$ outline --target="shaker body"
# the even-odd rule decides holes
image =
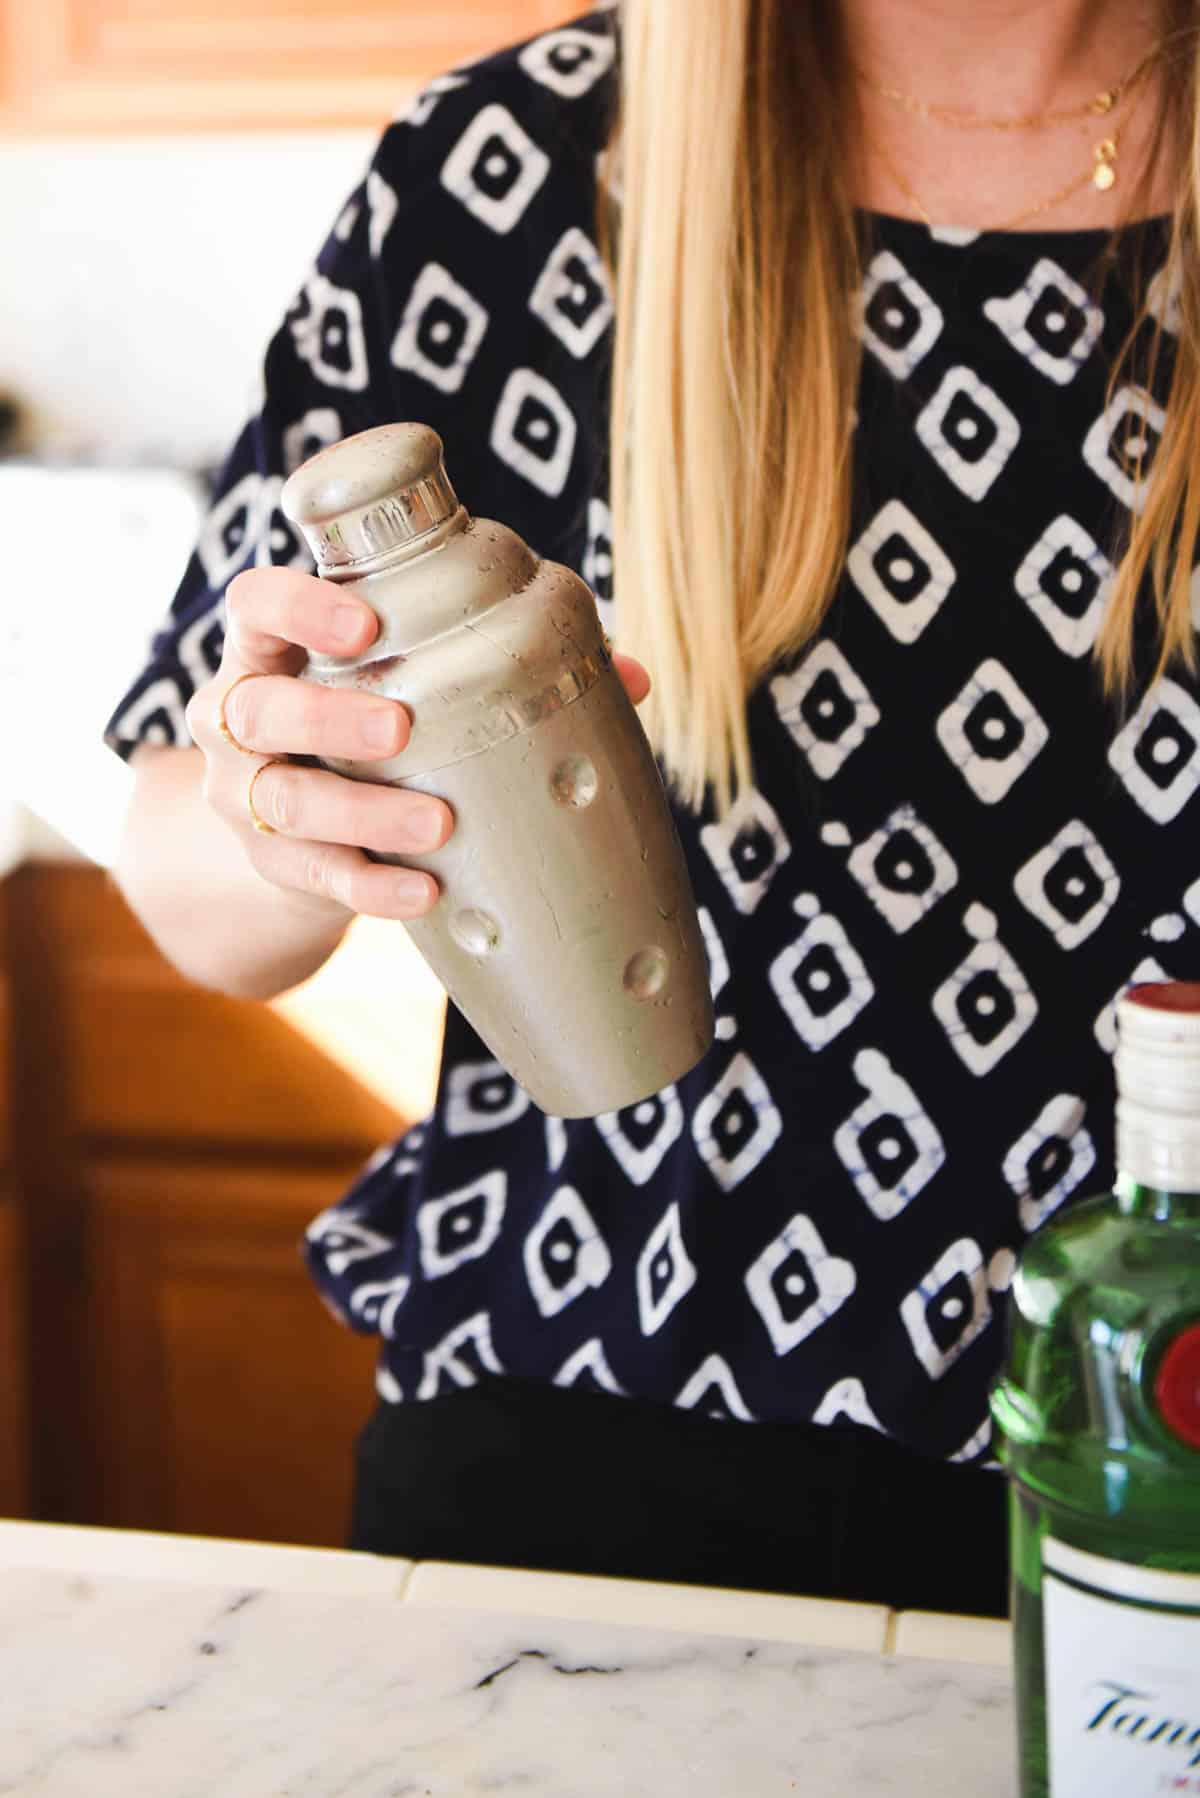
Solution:
[[[434,910],[404,926],[455,1003],[490,1050],[546,1113],[591,1116],[628,1106],[675,1081],[696,1063],[712,1042],[713,1018],[705,952],[682,850],[650,746],[610,659],[589,588],[565,567],[538,560],[506,527],[476,519],[419,558],[345,584],[375,609],[382,627],[371,649],[351,663],[313,656],[307,678],[403,700],[414,720],[406,751],[385,763],[328,762],[350,778],[418,788],[447,800],[456,815],[456,831],[442,850],[390,859],[430,870],[443,888]],[[458,618],[449,629],[413,643],[409,624],[434,588]]]

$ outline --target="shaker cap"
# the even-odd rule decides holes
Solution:
[[[350,436],[321,450],[298,468],[284,484],[280,501],[283,512],[303,533],[321,574],[346,574],[427,536],[455,517],[461,508],[444,469],[442,440],[434,430],[419,424],[399,423],[381,426]]]
[[[1118,1002],[1117,1074],[1123,1086],[1125,1074],[1136,1081],[1143,1082],[1149,1077],[1167,1078],[1167,1068],[1176,1066],[1179,1078],[1187,1080],[1195,1088],[1200,1088],[1200,982],[1163,981],[1138,984],[1127,989]]]

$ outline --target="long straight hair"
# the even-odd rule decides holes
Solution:
[[[607,177],[619,197],[611,456],[615,588],[620,646],[648,663],[655,683],[643,715],[680,800],[698,809],[710,788],[720,812],[752,777],[746,698],[772,664],[800,650],[819,630],[842,570],[849,530],[852,432],[860,353],[853,317],[860,267],[851,146],[858,136],[854,91],[836,0],[621,0],[621,99]],[[1139,512],[1134,513],[1097,646],[1098,696],[1126,697],[1134,677],[1135,624],[1145,585],[1157,614],[1158,674],[1177,656],[1196,666],[1190,594],[1191,555],[1200,529],[1200,130],[1197,123],[1196,0],[1166,0],[1166,98],[1155,146],[1172,144],[1179,167],[1165,288],[1178,306],[1178,333],[1165,430]],[[1154,337],[1148,380],[1161,343],[1161,324]]]

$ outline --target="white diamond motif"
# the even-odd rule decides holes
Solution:
[[[701,842],[740,913],[749,914],[755,910],[792,850],[773,807],[756,788],[744,790],[723,820],[703,827],[700,833]]]
[[[758,1167],[782,1134],[782,1119],[763,1080],[747,1056],[743,1052],[734,1056],[717,1084],[696,1107],[691,1130],[699,1153],[723,1191],[731,1191]]]
[[[578,1191],[564,1185],[554,1195],[524,1242],[524,1264],[530,1288],[542,1317],[555,1317],[586,1291],[600,1287],[609,1276],[612,1266],[610,1253]]]
[[[771,986],[795,1030],[810,1049],[818,1052],[836,1038],[870,1002],[876,990],[864,965],[838,920],[828,913],[820,913],[808,922],[799,937],[776,956],[767,971]]]
[[[963,365],[950,369],[916,421],[916,435],[949,479],[971,500],[982,501],[1002,471],[1021,435],[1017,418],[994,391]]]
[[[982,802],[991,805],[1003,799],[1048,741],[1048,727],[1003,665],[992,657],[981,663],[963,689],[937,720],[937,735],[947,755]]]
[[[509,377],[500,400],[491,431],[490,446],[500,459],[537,489],[551,497],[558,497],[567,482],[577,438],[577,421],[559,392],[548,380],[530,368],[519,368]]]
[[[859,330],[864,344],[898,381],[906,380],[940,335],[944,321],[942,310],[891,251],[878,252],[865,272],[858,303]]]
[[[497,103],[484,107],[471,121],[443,165],[441,183],[481,222],[501,236],[512,231],[550,171],[550,160],[544,151],[535,144],[508,109]]]
[[[571,226],[558,242],[533,290],[529,303],[530,309],[577,359],[589,354],[613,318],[607,271],[597,249],[584,231]]]
[[[1082,1124],[1086,1109],[1084,1100],[1076,1094],[1060,1093],[1049,1100],[1033,1124],[1010,1149],[1003,1164],[1003,1176],[1016,1197],[1021,1225],[1028,1234],[1036,1230],[1086,1178],[1096,1161],[1094,1142]]]
[[[676,1089],[672,1084],[625,1113],[615,1112],[598,1115],[595,1124],[606,1145],[630,1181],[640,1187],[652,1178],[666,1153],[681,1135],[683,1127],[683,1113]]]
[[[458,1064],[449,1074],[446,1110],[446,1130],[451,1136],[471,1134],[502,1128],[524,1115],[530,1104],[529,1097],[497,1060]]]
[[[967,957],[936,990],[931,1007],[945,1030],[949,1043],[973,1074],[981,1076],[990,1071],[1016,1044],[1030,1027],[1038,1011],[1037,1001],[1018,965],[995,937],[978,942]]]
[[[1054,519],[1023,560],[1014,578],[1015,588],[1062,652],[1076,659],[1088,653],[1095,642],[1110,597],[1115,570],[1088,532],[1069,516],[1062,513]]]
[[[935,1176],[947,1159],[942,1137],[912,1089],[881,1052],[869,1048],[856,1055],[852,1070],[867,1095],[835,1133],[834,1148],[863,1200],[876,1217],[885,1222],[899,1215]]]
[[[521,51],[519,61],[526,74],[564,98],[575,99],[588,92],[613,64],[616,45],[611,37],[597,35],[578,27],[568,26],[539,37]]]
[[[1108,915],[1118,896],[1121,884],[1117,871],[1093,833],[1082,820],[1070,820],[1049,843],[1020,868],[1014,880],[1014,890],[1024,906],[1051,932],[1061,949],[1072,950],[1093,933]]]
[[[848,861],[849,870],[894,931],[900,934],[907,932],[958,883],[957,866],[934,834],[918,817],[912,805],[903,805],[891,814],[882,827],[855,849]]]
[[[815,775],[824,781],[832,778],[880,720],[880,713],[871,696],[847,660],[830,638],[820,640],[794,671],[774,677],[768,687],[781,721],[807,756]]]
[[[900,1315],[921,1365],[932,1380],[940,1380],[993,1320],[986,1269],[978,1243],[964,1237],[950,1245],[921,1282],[901,1303]],[[953,1288],[964,1287],[961,1297]],[[961,1328],[954,1327],[962,1318]]]
[[[419,1207],[416,1218],[423,1275],[428,1281],[450,1274],[468,1261],[480,1258],[489,1252],[498,1238],[506,1209],[507,1175],[498,1169],[441,1198],[427,1200]]]
[[[989,299],[982,308],[986,316],[1037,371],[1059,386],[1068,384],[1089,357],[1104,326],[1104,313],[1091,300],[1086,290],[1049,258],[1039,258],[1023,285],[1009,296]]]
[[[846,569],[860,592],[896,640],[906,644],[914,643],[937,613],[955,581],[955,568],[933,537],[903,503],[895,499],[885,504],[849,551]]]
[[[431,261],[422,269],[415,282],[390,351],[392,366],[414,373],[445,394],[459,392],[488,326],[488,311],[440,264]]]
[[[1170,823],[1192,799],[1200,785],[1200,707],[1185,689],[1169,677],[1161,679],[1110,745],[1108,760],[1134,801],[1157,824]]]
[[[639,1318],[642,1334],[647,1337],[656,1333],[696,1283],[696,1269],[684,1246],[678,1204],[672,1204],[662,1217],[647,1241],[637,1264],[636,1283]]]
[[[802,1213],[794,1216],[777,1238],[770,1242],[748,1271],[744,1281],[750,1298],[765,1326],[776,1356],[787,1355],[838,1311],[855,1290],[857,1276],[851,1262],[830,1254],[810,1217]]]
[[[1145,503],[1147,478],[1156,448],[1165,428],[1165,412],[1144,389],[1128,385],[1120,388],[1089,430],[1083,444],[1084,462],[1122,503],[1131,510],[1140,511]],[[1141,446],[1140,455],[1132,450],[1134,445]],[[1142,473],[1138,480],[1139,459]]]

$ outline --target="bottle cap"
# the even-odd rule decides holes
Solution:
[[[1200,982],[1144,983],[1130,988],[1118,1003],[1118,1040],[1115,1061],[1117,1088],[1117,1158],[1120,1169],[1139,1183],[1165,1191],[1200,1192]]]
[[[1190,1447],[1200,1450],[1200,1322],[1186,1327],[1170,1344],[1159,1366],[1154,1386],[1154,1397],[1162,1419],[1173,1434]]]
[[[1200,982],[1165,981],[1144,983],[1132,986],[1124,994],[1121,1001],[1122,1018],[1127,1027],[1136,1029],[1141,1021],[1157,1033],[1173,1029],[1190,1030],[1200,1037]],[[1174,1026],[1161,1022],[1151,1024],[1141,1019],[1141,1014],[1148,1011],[1154,1014],[1173,1013],[1177,1021]],[[1189,1017],[1194,1021],[1190,1026],[1181,1021]]]
[[[300,466],[284,484],[280,503],[285,516],[301,530],[317,564],[318,573],[342,578],[370,571],[369,566],[429,537],[462,510],[444,469],[442,440],[427,426],[400,423],[376,427],[326,447]]]

